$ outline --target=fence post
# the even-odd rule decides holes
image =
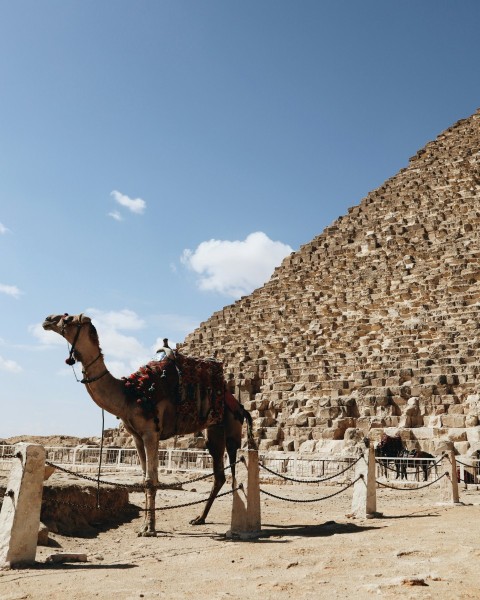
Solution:
[[[449,454],[445,453],[441,461],[444,472],[446,474],[443,485],[441,486],[443,499],[442,497],[443,503],[460,504],[456,461],[454,452],[451,450]]]
[[[367,458],[365,458],[365,454],[356,464],[355,471],[355,479],[359,480],[355,482],[353,492],[351,516],[359,518],[373,518],[379,515],[376,509],[376,487],[375,458],[373,444],[366,450]]]
[[[258,450],[249,450],[241,454],[247,457],[247,467],[248,471],[247,480],[247,491],[244,495],[245,501],[240,495],[238,490],[233,492],[233,496],[231,522],[231,527],[226,535],[230,538],[235,538],[243,540],[255,539],[259,537],[261,530],[261,515],[260,500],[259,473]]]
[[[247,451],[248,461],[247,516],[247,527],[251,537],[258,537],[261,530],[261,509],[260,496],[259,473],[259,463],[258,450],[251,450]]]
[[[466,489],[468,489],[467,488],[466,473],[465,467],[463,463],[459,463],[459,471],[460,479],[463,483],[463,488]]]
[[[45,450],[41,445],[22,443],[15,446],[16,457],[12,466],[0,515],[0,568],[4,567],[8,568],[28,565],[34,563],[38,538],[45,466]]]

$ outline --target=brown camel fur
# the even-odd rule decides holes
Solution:
[[[158,483],[158,445],[160,439],[165,440],[177,435],[186,435],[198,431],[198,421],[179,418],[177,409],[178,399],[173,391],[175,387],[171,378],[176,375],[171,371],[156,383],[154,395],[154,404],[150,406],[150,412],[146,413],[138,403],[132,401],[126,393],[125,382],[112,376],[105,365],[96,330],[89,317],[82,314],[75,316],[64,314],[48,316],[43,324],[43,328],[57,333],[64,337],[71,346],[70,355],[66,362],[71,365],[77,360],[82,363],[84,379],[82,381],[94,402],[100,407],[122,420],[126,429],[132,436],[138,453],[144,476],[146,501],[145,522],[139,535],[148,536],[155,536],[155,500]],[[214,483],[202,514],[190,522],[195,525],[203,524],[216,497],[226,480],[224,468],[224,454],[227,450],[232,472],[232,487],[236,487],[235,478],[235,466],[237,450],[241,447],[243,421],[247,420],[248,441],[249,447],[254,448],[251,415],[235,400],[235,414],[225,406],[222,421],[207,425],[207,447],[213,459]]]

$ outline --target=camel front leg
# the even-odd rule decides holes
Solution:
[[[155,504],[158,481],[158,436],[154,434],[145,435],[143,440],[145,449],[146,460],[145,481],[145,517],[144,524],[138,536],[151,537],[156,536],[155,520],[156,522]]]

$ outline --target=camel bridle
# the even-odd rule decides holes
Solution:
[[[84,323],[81,322],[81,314],[79,317],[79,323],[76,325],[77,329],[71,346],[69,350],[69,355],[65,362],[67,365],[72,366],[77,382],[84,384],[89,384],[99,380],[109,372],[106,368],[100,375],[88,378],[87,373],[87,369],[93,365],[102,356],[102,352],[100,351],[96,358],[87,365],[82,368],[82,373],[84,376],[80,381],[77,377],[73,367],[77,361],[74,355],[75,351],[75,347],[78,341],[79,335]],[[67,323],[64,321],[62,325],[61,333],[64,338],[65,330]]]

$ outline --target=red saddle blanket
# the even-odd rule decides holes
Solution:
[[[199,430],[215,423],[223,422],[225,405],[234,413],[238,413],[238,404],[234,396],[227,391],[223,371],[223,364],[219,361],[186,356],[175,352],[175,360],[165,358],[160,361],[151,361],[127,378],[123,378],[126,392],[128,397],[140,404],[145,412],[146,416],[153,418],[156,413],[155,407],[162,397],[157,391],[165,386],[165,381],[174,382],[172,388],[173,400],[177,408],[178,420],[191,423],[191,427],[197,426]]]

